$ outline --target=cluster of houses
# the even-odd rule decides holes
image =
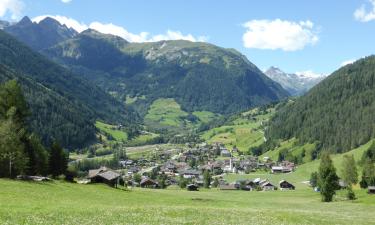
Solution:
[[[111,186],[116,187],[119,183],[127,182],[128,185],[146,188],[157,188],[160,186],[156,178],[162,175],[164,178],[165,185],[178,185],[179,180],[183,178],[188,180],[187,190],[196,190],[204,184],[203,175],[204,171],[209,171],[212,176],[221,177],[226,173],[248,174],[257,170],[267,170],[273,173],[288,173],[294,171],[295,167],[294,163],[286,161],[276,163],[266,157],[261,160],[254,156],[234,156],[238,149],[234,147],[230,152],[222,143],[215,143],[211,145],[203,143],[194,147],[189,146],[186,150],[174,151],[175,155],[168,151],[160,153],[157,160],[143,158],[135,160],[129,159],[120,161],[121,170],[116,171],[106,167],[101,167],[98,169],[90,170],[87,177],[89,182],[96,183],[105,183]],[[220,190],[264,190],[264,191],[280,189],[294,189],[294,186],[286,181],[282,181],[277,187],[269,181],[257,179],[249,181],[241,181],[230,184],[226,183],[224,179],[219,179],[219,184],[216,184]],[[134,176],[141,176],[136,181]]]
[[[280,189],[281,190],[295,190],[295,186],[287,181],[285,180],[281,180],[277,186],[273,184],[267,179],[262,180],[259,178],[257,178],[253,180],[245,180],[237,181],[233,183],[229,184],[223,183],[219,185],[219,189],[222,190],[234,190],[255,191],[272,191]]]

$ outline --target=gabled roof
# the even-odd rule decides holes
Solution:
[[[89,170],[88,178],[90,178],[90,179],[96,176],[100,173],[109,170],[105,167],[100,167],[99,169]]]
[[[100,173],[97,175],[105,179],[110,181],[118,178],[119,176],[120,178],[120,174],[116,172],[109,170],[108,171]]]

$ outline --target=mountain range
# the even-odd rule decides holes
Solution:
[[[290,95],[295,96],[299,96],[304,94],[314,86],[326,78],[326,75],[322,74],[313,74],[312,72],[306,71],[308,72],[291,73],[287,73],[276,67],[270,67],[265,73],[268,77],[280,84],[284,89],[288,91]]]
[[[32,22],[26,17],[19,22],[4,29],[9,33],[35,50],[40,52],[85,78],[91,81],[124,103],[128,97],[132,98],[142,96],[137,102],[133,103],[137,109],[142,109],[139,113],[144,114],[150,104],[159,98],[174,98],[184,110],[191,112],[197,110],[225,114],[237,112],[251,107],[265,104],[285,98],[289,95],[280,85],[270,79],[244,56],[233,49],[225,49],[208,43],[177,40],[148,43],[131,43],[119,37],[101,33],[89,29],[78,34],[55,20],[50,18],[46,18],[38,23]]]

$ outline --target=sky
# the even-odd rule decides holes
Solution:
[[[341,66],[368,55],[375,54],[375,0],[261,0],[143,0],[0,0],[0,20],[17,21],[27,15],[36,22],[48,15],[56,18],[61,22],[80,31],[88,28],[92,28],[104,33],[111,33],[122,37],[132,42],[157,41],[165,39],[184,39],[192,41],[203,41],[227,48],[233,48],[239,51],[262,70],[274,65],[289,73],[308,71],[312,74],[330,74]]]

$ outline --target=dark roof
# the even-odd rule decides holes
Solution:
[[[159,183],[149,178],[143,178],[140,183],[142,185],[146,183],[150,183],[157,184]]]

